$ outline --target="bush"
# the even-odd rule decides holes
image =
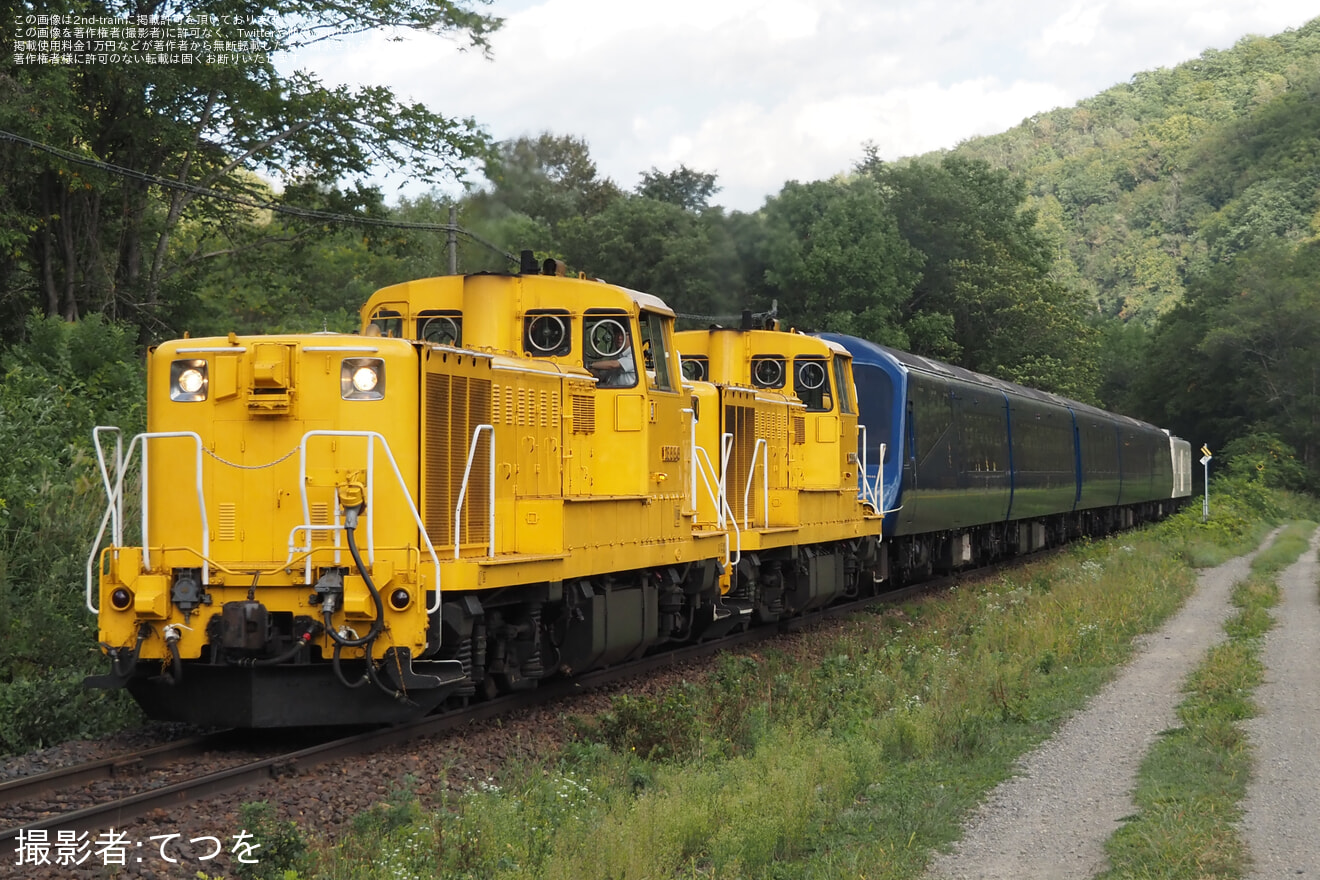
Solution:
[[[1233,439],[1224,445],[1219,454],[1225,460],[1223,473],[1269,487],[1297,491],[1306,491],[1312,482],[1305,466],[1297,460],[1295,450],[1278,436],[1270,433],[1260,432]]]
[[[96,642],[96,623],[84,608],[84,565],[105,505],[92,449],[91,430],[96,424],[120,424],[128,433],[141,430],[145,392],[142,364],[128,329],[94,318],[75,323],[32,315],[25,324],[23,341],[0,353],[0,483],[0,630],[7,634],[0,647],[0,749],[8,753],[112,729],[141,717],[122,696],[84,691],[78,684],[85,673],[103,668]]]

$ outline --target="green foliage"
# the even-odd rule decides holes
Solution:
[[[681,163],[675,171],[664,173],[653,167],[650,171],[642,174],[642,180],[636,190],[637,194],[644,197],[676,205],[686,210],[699,212],[708,209],[710,198],[721,189],[716,183],[717,175],[694,170]]]
[[[264,56],[238,64],[130,65],[11,65],[0,81],[0,128],[91,160],[183,183],[191,188],[162,187],[35,149],[10,147],[0,161],[6,185],[0,192],[0,213],[7,231],[0,243],[0,326],[13,329],[17,317],[34,308],[72,320],[92,313],[133,320],[144,337],[164,332],[173,275],[224,255],[249,254],[278,239],[250,209],[197,195],[200,188],[251,202],[287,201],[301,207],[307,187],[329,189],[347,178],[362,180],[378,165],[409,169],[419,180],[440,180],[460,175],[468,159],[484,153],[488,140],[473,120],[448,117],[375,86],[327,86],[307,72],[280,73],[273,57],[316,41],[357,33],[379,24],[458,36],[482,50],[500,20],[475,12],[469,0],[377,0],[367,9],[333,0],[301,0],[291,3],[245,3],[241,13],[266,18],[272,40]],[[70,0],[49,10],[98,18],[131,18],[144,7],[124,0]],[[189,13],[228,16],[235,8],[224,0],[189,5]],[[288,186],[279,198],[254,175],[279,175]],[[349,185],[333,200],[349,205],[366,190]]]
[[[0,448],[7,450],[0,462],[0,630],[7,634],[0,644],[0,749],[7,753],[112,729],[141,717],[123,693],[88,692],[79,686],[83,674],[100,670],[95,621],[84,608],[84,565],[106,503],[90,442],[93,425],[118,423],[130,434],[142,428],[143,372],[128,329],[95,318],[73,323],[30,315],[24,326],[26,340],[0,352]]]
[[[720,212],[714,209],[699,214],[670,202],[642,196],[620,196],[594,215],[569,218],[560,224],[560,252],[571,265],[616,284],[661,296],[676,312],[692,314],[731,314],[737,312],[737,258]]]
[[[778,298],[782,318],[797,328],[850,333],[882,343],[905,347],[908,339],[901,325],[901,308],[913,289],[922,258],[903,238],[879,185],[868,176],[845,182],[788,183],[764,208],[765,299]]]
[[[235,875],[246,880],[284,880],[290,871],[297,875],[308,863],[308,847],[302,831],[294,822],[280,819],[270,803],[263,801],[243,803],[240,808],[239,815],[241,827],[253,835],[249,842],[260,847],[253,850],[251,856],[256,863],[234,863],[233,868]]]
[[[1320,385],[1316,380],[1320,359],[1320,242],[1294,248],[1276,243],[1239,254],[1231,264],[1191,279],[1187,301],[1169,313],[1156,330],[1149,349],[1138,393],[1152,404],[1151,418],[1217,449],[1237,438],[1250,445],[1260,445],[1251,435],[1271,435],[1284,448],[1296,450],[1296,460],[1310,472],[1304,481],[1282,457],[1280,467],[1267,467],[1265,479],[1278,479],[1280,485],[1313,486],[1320,466]]]
[[[700,741],[698,721],[691,688],[679,688],[658,697],[622,694],[612,698],[610,710],[598,718],[598,734],[605,743],[618,751],[633,753],[646,760],[663,761],[685,761],[695,756]]]
[[[1304,491],[1307,487],[1308,475],[1304,467],[1297,459],[1295,450],[1277,435],[1266,433],[1253,433],[1232,439],[1218,452],[1218,456],[1225,460],[1224,471],[1231,476],[1260,481],[1266,486],[1295,491]]]

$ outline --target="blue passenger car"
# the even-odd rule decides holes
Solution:
[[[956,568],[1008,554],[1034,550],[1081,534],[1098,534],[1171,512],[1176,502],[1171,450],[1177,441],[1155,426],[1050,394],[845,335],[820,334],[851,351],[861,422],[866,428],[864,488],[873,487],[877,503],[888,512],[885,531],[897,573]]]

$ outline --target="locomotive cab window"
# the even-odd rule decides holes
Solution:
[[[570,330],[571,319],[567,310],[537,310],[527,312],[523,319],[523,340],[524,352],[533,357],[559,357],[569,355],[572,345]]]
[[[811,357],[800,357],[795,360],[793,369],[795,394],[805,405],[808,412],[825,412],[834,409],[828,374],[828,362],[825,358]]]
[[[456,347],[462,347],[462,313],[455,310],[424,310],[417,313],[416,320],[416,338],[425,342]]]
[[[635,351],[629,328],[629,319],[626,313],[605,315],[590,314],[583,320],[583,342],[584,366],[598,379],[598,387],[617,388],[632,387],[637,384],[637,372]]]
[[[759,388],[778,389],[785,387],[786,373],[786,363],[784,358],[779,356],[754,356],[751,360],[751,377],[753,386]]]
[[[399,312],[391,309],[380,309],[373,314],[366,330],[366,335],[393,338],[399,338],[403,336],[403,317]]]
[[[839,407],[841,412],[847,414],[854,414],[856,411],[851,393],[853,384],[850,359],[841,355],[835,355],[834,360],[834,375],[837,386]]]
[[[706,356],[698,355],[683,356],[681,360],[681,372],[684,379],[690,381],[705,381],[709,374],[709,361]]]
[[[660,390],[670,391],[674,390],[670,372],[669,351],[666,335],[667,320],[661,315],[648,312],[642,312],[639,319],[641,333],[643,362],[650,387]]]

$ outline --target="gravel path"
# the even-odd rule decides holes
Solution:
[[[1320,572],[1315,552],[1308,553],[1278,577],[1282,600],[1275,612],[1276,626],[1266,637],[1263,659],[1267,670],[1264,683],[1255,692],[1260,714],[1247,725],[1257,757],[1255,776],[1248,788],[1243,829],[1254,860],[1253,878],[1320,877],[1320,745],[1315,737],[1320,720]],[[1320,549],[1320,531],[1312,536],[1311,551]]]
[[[1223,626],[1232,609],[1229,599],[1233,585],[1246,576],[1253,553],[1201,573],[1197,591],[1160,631],[1138,641],[1136,656],[1117,679],[1104,688],[1050,740],[1024,758],[1018,776],[996,787],[973,817],[952,853],[937,857],[927,875],[933,880],[1062,880],[1088,878],[1108,867],[1103,843],[1135,809],[1131,797],[1139,765],[1159,732],[1178,725],[1175,708],[1182,698],[1181,684],[1210,648],[1224,638]],[[1314,677],[1314,663],[1305,669]]]

